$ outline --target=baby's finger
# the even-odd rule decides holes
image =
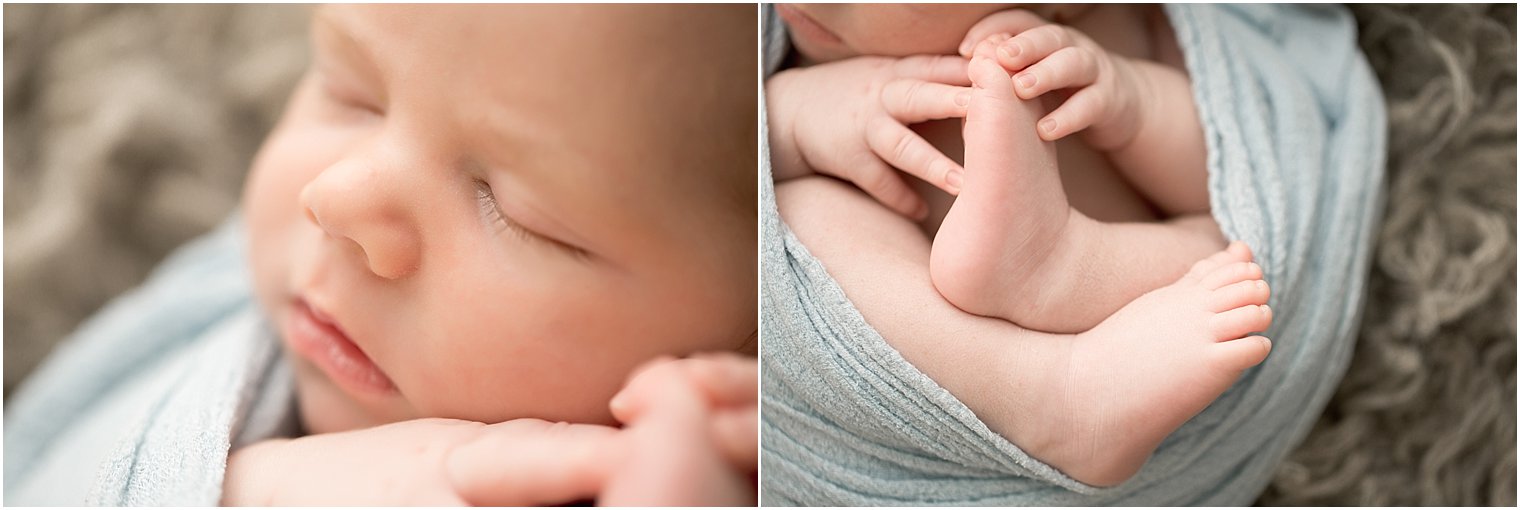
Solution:
[[[662,398],[651,402],[639,421],[624,430],[625,457],[616,470],[610,475],[598,503],[607,506],[750,505],[754,503],[754,489],[723,457],[722,453],[713,446],[709,422],[712,418],[697,391],[684,382],[683,376],[672,371],[650,372],[649,384],[662,388]]]
[[[702,353],[687,359],[684,366],[698,386],[716,407],[731,407],[755,403],[758,399],[758,366],[755,357],[726,353]]]
[[[666,355],[662,355],[644,363],[634,369],[624,386],[609,402],[609,410],[618,421],[626,425],[637,420],[647,407],[649,401],[660,398],[661,387],[653,381],[664,380],[663,372],[682,372],[679,364],[682,360]]]
[[[1018,71],[1053,54],[1059,50],[1075,45],[1075,38],[1065,26],[1049,24],[1030,29],[1005,41],[997,47],[996,57],[1000,65],[1011,71]]]
[[[534,419],[520,419],[487,426],[478,438],[454,448],[445,459],[444,468],[453,489],[461,499],[475,506],[518,506],[566,503],[594,497],[601,489],[607,475],[606,468],[615,462],[615,429],[604,426],[548,422]]]
[[[948,55],[916,55],[898,59],[893,65],[893,70],[896,77],[917,79],[953,85],[970,85],[966,72],[966,60]]]
[[[868,150],[862,157],[855,158],[846,175],[841,176],[887,207],[909,218],[922,219],[927,213],[927,204],[900,176],[898,171],[884,162],[875,154]]]
[[[1059,50],[1014,75],[1015,90],[1022,99],[1032,99],[1052,90],[1086,86],[1095,82],[1098,76],[1098,58],[1092,51],[1083,47],[1068,47]]]
[[[882,105],[890,115],[906,125],[932,120],[964,117],[970,100],[970,87],[955,86],[915,79],[898,79],[888,83],[883,89],[881,96]]]
[[[757,465],[758,453],[758,406],[751,405],[742,408],[720,411],[713,415],[713,425],[712,430],[714,442],[730,465],[750,469]]]
[[[1047,24],[1046,20],[1025,9],[1011,9],[994,13],[977,22],[968,32],[959,47],[958,53],[964,57],[970,57],[976,44],[994,34],[1001,33],[1018,34],[1035,27]]]
[[[644,364],[609,404],[614,417],[624,424],[637,422],[652,401],[663,397],[664,388],[657,382],[669,380],[682,381],[698,390],[713,407],[735,407],[755,403],[758,398],[758,368],[755,358],[734,353],[700,353],[684,359],[661,357],[655,362]]]
[[[890,119],[882,118],[872,122],[867,131],[867,142],[873,151],[888,163],[908,173],[916,176],[952,194],[960,192],[962,168],[931,144],[907,127]],[[922,199],[898,179],[899,183],[921,203]]]
[[[1098,87],[1088,87],[1079,90],[1037,124],[1037,131],[1043,140],[1054,141],[1091,126],[1104,114],[1108,107],[1109,99]]]

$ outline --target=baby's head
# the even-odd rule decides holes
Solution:
[[[989,14],[1014,7],[1020,4],[782,4],[777,6],[777,12],[788,26],[791,39],[798,53],[809,63],[822,63],[861,55],[904,56],[919,54],[954,54],[971,27]],[[1057,18],[1068,7],[1049,4],[1023,6],[1048,19]]]
[[[419,417],[446,417],[492,422],[522,417],[609,423],[608,401],[636,365],[657,356],[754,348],[756,251],[754,9],[746,6],[352,6],[318,8],[313,21],[314,61],[252,167],[244,201],[256,295],[283,339],[295,369],[303,421],[311,433],[329,432]]]

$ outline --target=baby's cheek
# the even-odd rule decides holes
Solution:
[[[619,351],[629,333],[608,315],[620,307],[572,290],[578,286],[566,281],[562,289],[527,292],[526,282],[495,282],[494,292],[454,292],[424,308],[430,313],[416,317],[424,329],[411,339],[410,352],[401,362],[408,364],[401,388],[424,414],[492,422],[525,417],[580,422],[605,423],[611,420],[605,405],[633,364]],[[406,391],[409,382],[416,391]]]

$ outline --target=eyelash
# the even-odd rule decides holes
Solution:
[[[530,230],[503,213],[489,184],[480,180],[476,180],[476,196],[481,207],[501,229],[508,231],[521,240],[529,242],[540,242],[552,245],[569,253],[579,259],[585,259],[590,254],[583,249],[542,235]]]

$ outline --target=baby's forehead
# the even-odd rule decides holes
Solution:
[[[753,176],[757,113],[756,31],[753,10],[741,5],[600,5],[592,6],[537,6],[530,10],[557,25],[546,44],[498,45],[499,52],[529,52],[533,56],[506,57],[532,69],[513,69],[509,64],[477,76],[486,84],[509,93],[496,95],[495,106],[507,111],[539,110],[537,119],[523,121],[579,156],[588,166],[576,170],[604,173],[609,182],[641,181],[660,184],[662,190],[712,189],[713,180],[724,187],[739,170],[728,168],[748,164],[743,175]],[[519,24],[539,19],[518,19]]]
[[[451,132],[464,146],[480,149],[486,166],[571,181],[586,192],[637,193],[662,204],[680,202],[670,197],[730,188],[741,171],[753,189],[757,84],[754,9],[743,5],[378,5],[324,7],[318,14],[318,39],[350,40],[373,60],[391,98],[459,130]],[[450,132],[433,132],[426,135],[447,141]]]

